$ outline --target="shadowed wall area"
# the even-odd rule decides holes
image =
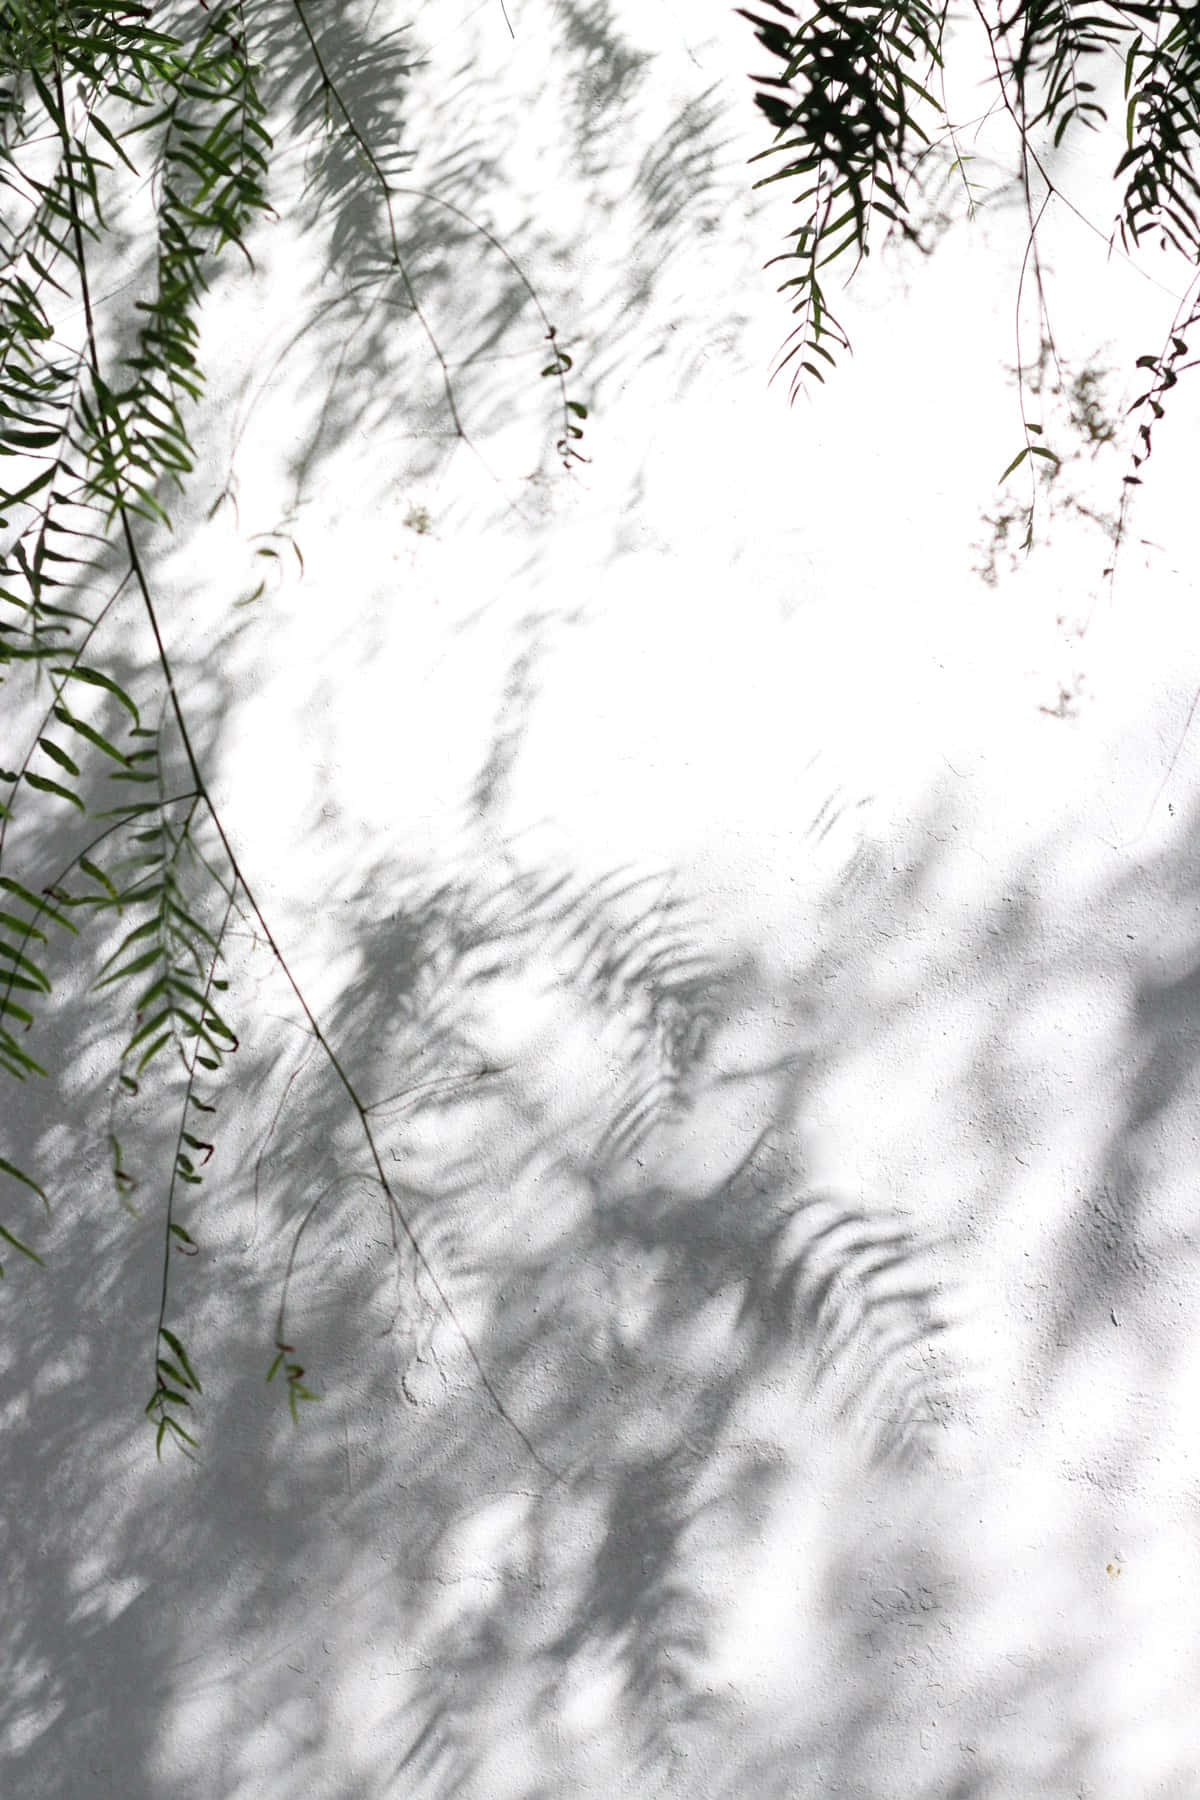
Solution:
[[[1190,515],[1167,562],[1131,565],[1090,634],[1072,636],[1061,570],[993,591],[971,574],[995,439],[979,395],[1005,352],[991,276],[895,267],[894,308],[859,319],[861,350],[832,409],[789,412],[765,385],[781,322],[760,269],[779,223],[750,192],[752,40],[729,10],[510,2],[497,6],[308,15],[395,180],[407,293],[352,155],[285,158],[268,283],[237,270],[213,290],[202,476],[176,535],[148,548],[200,757],[288,964],[364,1106],[358,1118],[248,909],[233,904],[225,942],[238,1053],[203,1092],[204,1185],[180,1200],[187,1240],[166,1240],[172,1310],[204,1386],[191,1409],[199,1452],[157,1461],[146,1420],[178,1089],[114,1085],[120,1039],[91,986],[115,940],[49,945],[61,983],[37,1034],[54,1081],[3,1094],[5,1144],[53,1179],[43,1270],[7,1263],[0,1342],[0,1793],[26,1800],[658,1800],[1194,1800],[1200,1771],[1200,1476],[1194,1439],[1200,816],[1190,718],[1200,647],[1183,607]],[[591,461],[568,474],[555,458],[544,331],[524,275],[573,356]],[[970,309],[975,335],[937,405],[896,339]],[[317,104],[293,9],[279,6],[270,69],[279,131]],[[43,822],[23,826],[22,857],[50,883],[78,842]],[[141,694],[154,661],[131,614],[114,673]],[[319,1397],[290,1418],[277,1341]],[[1084,663],[1090,696],[1064,717],[1050,703]],[[1019,267],[1022,230],[1004,214],[990,242]],[[211,930],[224,901],[189,874]]]

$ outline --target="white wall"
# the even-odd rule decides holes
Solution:
[[[285,162],[277,236],[212,299],[201,519],[233,459],[240,505],[158,547],[156,580],[214,784],[258,898],[374,1113],[389,1173],[462,1331],[391,1236],[348,1111],[249,930],[233,946],[243,1047],[223,1096],[214,1170],[188,1221],[203,1253],[174,1267],[172,1311],[205,1378],[200,1462],[157,1465],[144,1423],[172,1119],[163,1102],[124,1128],[138,1148],[140,1220],[119,1212],[105,1181],[110,1033],[97,1003],[76,994],[57,1029],[68,1072],[13,1128],[58,1176],[49,1270],[5,1283],[0,1792],[17,1796],[503,1800],[672,1795],[692,1800],[1190,1800],[1200,1787],[1195,1145],[1200,945],[1197,909],[1195,515],[1187,482],[1196,406],[1179,400],[1110,594],[1101,539],[1068,521],[1022,574],[989,589],[973,570],[996,475],[1020,442],[1009,363],[1021,217],[1001,206],[927,263],[880,260],[846,303],[857,354],[810,404],[765,381],[788,320],[761,267],[789,222],[784,191],[749,197],[745,159],[760,143],[744,73],[762,59],[731,9],[509,0],[513,39],[497,4],[423,9],[413,39],[429,59],[393,104],[418,160],[412,176],[495,228],[528,272],[576,362],[571,390],[590,405],[582,469],[557,468],[541,326],[489,246],[470,238],[439,262],[437,210],[410,201],[411,276],[452,369],[471,445],[451,441],[428,341],[402,309],[321,314],[343,277],[323,272],[331,234],[367,228],[329,196],[306,225]],[[1063,337],[1082,356],[1105,340],[1121,374],[1162,336],[1164,298],[1065,216],[1049,222]],[[287,1327],[324,1396],[296,1432],[264,1378],[292,1238],[317,1198],[297,1255]],[[249,608],[254,532],[293,535],[304,555]]]

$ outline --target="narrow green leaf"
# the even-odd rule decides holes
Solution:
[[[43,1259],[5,1226],[0,1225],[0,1237],[8,1243],[16,1250],[41,1267],[45,1267]]]
[[[86,809],[79,797],[60,784],[48,778],[27,770],[24,778],[27,785],[37,790],[65,800],[82,812],[86,813]]]
[[[113,883],[100,867],[85,856],[80,858],[78,865],[80,871],[94,881],[104,889],[114,903],[120,906],[120,897]]]
[[[47,935],[31,924],[28,924],[17,916],[5,911],[0,911],[0,924],[18,933],[23,941],[30,939],[43,943],[48,943]]]
[[[135,1013],[140,1016],[150,1005],[154,1001],[162,995],[166,994],[168,989],[168,979],[166,975],[159,975],[146,991],[139,996],[134,1006]]]
[[[128,767],[128,759],[107,739],[90,724],[71,713],[66,707],[59,703],[53,709],[54,715],[60,723],[77,733],[123,767]]]
[[[97,990],[137,973],[149,966],[161,956],[162,952],[157,947],[136,958],[130,963],[125,965],[99,980],[94,985]]]
[[[171,1033],[168,1031],[163,1033],[150,1044],[141,1057],[137,1065],[137,1074],[141,1074],[149,1064],[171,1040]]]
[[[0,1171],[31,1189],[42,1201],[44,1206],[49,1210],[49,1202],[43,1189],[37,1182],[5,1158],[0,1156]]]
[[[173,899],[168,898],[167,909],[173,920],[183,927],[203,939],[216,955],[220,956],[220,945],[212,933]]]
[[[167,1327],[162,1326],[159,1333],[180,1362],[196,1392],[202,1392],[201,1385],[196,1376],[185,1349],[177,1335]]]
[[[112,132],[94,108],[89,111],[89,124],[114,151],[133,175],[137,176],[139,172],[136,166],[130,159]]]
[[[73,935],[78,935],[77,928],[66,916],[58,912],[44,897],[39,899],[20,883],[9,876],[0,876],[0,888],[14,895],[32,908],[35,912],[44,915]],[[45,942],[44,935],[29,926],[29,935],[40,937]],[[7,918],[12,915],[0,914],[0,918]]]
[[[14,968],[3,975],[3,982],[5,995],[14,991],[29,993],[43,994],[48,990],[43,984],[30,978]]]
[[[79,767],[67,753],[51,739],[44,737],[40,737],[37,741],[40,749],[57,765],[76,778],[80,777],[81,771]]]
[[[185,1374],[168,1359],[160,1357],[156,1363],[156,1367],[169,1381],[186,1388],[190,1385]]]
[[[28,501],[53,479],[56,469],[51,465],[18,491],[14,493],[0,492],[0,509],[8,509]]]
[[[30,959],[14,947],[4,942],[0,942],[0,956],[13,963],[16,969],[26,971],[29,977],[29,984],[34,990],[48,993],[52,991],[50,982],[42,970]]]
[[[159,1030],[162,1026],[171,1016],[170,1008],[164,1008],[140,1026],[125,1046],[122,1057],[127,1057],[137,1045]]]
[[[105,978],[105,973],[115,963],[136,943],[159,932],[160,920],[157,914],[126,934],[118,948],[101,964],[100,976]],[[147,897],[154,898],[159,888],[159,884],[154,884],[154,893]],[[104,985],[99,979],[94,986]],[[158,955],[160,951],[156,948],[152,955]],[[125,896],[126,903],[130,904],[129,896]],[[140,900],[141,894],[134,897]]]
[[[138,710],[134,703],[116,681],[103,672],[77,665],[56,669],[51,672],[65,679],[77,680],[85,684],[101,688],[111,693],[130,714],[136,724],[140,723]]]
[[[27,1074],[32,1073],[45,1077],[47,1073],[46,1069],[23,1050],[9,1032],[0,1025],[0,1059],[9,1073],[19,1080],[23,1080]]]
[[[0,445],[12,447],[19,450],[28,450],[46,448],[53,445],[59,440],[61,433],[57,428],[45,429],[15,428],[11,426],[0,426]]]

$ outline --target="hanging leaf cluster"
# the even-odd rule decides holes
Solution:
[[[773,259],[791,271],[780,290],[789,293],[798,321],[780,361],[793,370],[793,392],[824,372],[850,344],[826,300],[827,269],[835,263],[858,265],[880,239],[896,232],[920,241],[922,170],[929,154],[944,141],[958,158],[956,130],[939,97],[950,12],[947,0],[931,5],[925,0],[818,0],[796,9],[782,0],[761,0],[741,10],[773,65],[754,77],[757,104],[775,133],[758,158],[773,166],[757,185],[787,181],[801,216],[784,257]],[[1162,5],[1034,0],[1007,6],[1001,0],[992,8],[978,4],[973,15],[986,32],[996,103],[1013,121],[1033,240],[1045,201],[1058,192],[1045,160],[1074,128],[1098,133],[1109,124],[1105,94],[1123,74],[1124,146],[1112,169],[1119,193],[1114,229],[1128,251],[1150,240],[1172,248],[1200,271],[1200,31],[1192,0],[1170,0]],[[1149,453],[1151,428],[1188,357],[1187,333],[1200,305],[1200,280],[1192,280],[1160,353],[1140,359],[1152,380],[1134,406],[1147,408],[1132,478]],[[1042,190],[1036,218],[1030,201],[1038,185]],[[1025,442],[1019,461],[1037,448]]]
[[[315,137],[383,217],[385,247],[374,276],[399,288],[441,368],[453,431],[466,438],[450,371],[406,266],[398,201],[417,197],[481,234],[515,272],[551,343],[559,458],[572,467],[588,410],[565,386],[571,365],[532,285],[502,243],[448,199],[400,186],[411,161],[399,145],[371,141],[381,117],[350,106],[336,50],[344,19],[318,27],[299,0],[41,0],[0,0],[0,677],[15,716],[35,722],[12,767],[0,768],[0,1077],[6,1084],[47,1076],[36,1046],[40,1011],[53,999],[56,965],[90,926],[94,994],[116,1006],[121,1033],[108,1132],[112,1184],[123,1205],[140,1208],[148,1192],[162,1203],[163,1271],[148,1405],[157,1447],[196,1448],[189,1410],[203,1390],[181,1333],[168,1323],[176,1259],[201,1253],[186,1217],[214,1157],[220,1078],[239,1041],[226,1013],[225,940],[232,920],[248,921],[290,986],[301,1019],[364,1137],[397,1241],[406,1237],[452,1322],[459,1322],[391,1187],[375,1143],[368,1111],[290,970],[226,833],[181,701],[143,539],[171,527],[170,509],[197,465],[189,419],[205,388],[200,346],[204,304],[222,258],[250,259],[255,227],[274,217],[269,198],[273,138],[264,84],[283,18],[293,25],[300,63],[275,81],[276,111],[293,101],[291,127],[307,145]],[[146,1171],[122,1119],[149,1085],[160,1117],[175,1118],[173,1158],[165,1172]],[[45,1181],[22,1166],[8,1138],[10,1111],[0,1099],[0,1194],[5,1208],[50,1204]],[[137,239],[153,246],[115,305],[97,294],[132,218]],[[151,650],[152,706],[125,668],[123,599],[134,605]],[[284,1335],[282,1304],[278,1342],[291,1414],[316,1396]],[[40,1263],[27,1227],[6,1210],[0,1218],[0,1247]],[[350,290],[363,276],[343,229],[332,230],[332,252]],[[373,70],[369,41],[356,38],[347,62],[356,82]],[[74,845],[59,867],[46,868],[39,846],[50,834]],[[481,1366],[479,1376],[498,1411],[520,1435]]]

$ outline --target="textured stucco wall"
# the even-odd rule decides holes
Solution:
[[[173,1289],[204,1384],[202,1460],[157,1465],[140,1419],[162,1248],[153,1159],[169,1164],[169,1121],[138,1124],[141,1219],[121,1214],[105,1185],[110,1040],[97,1003],[68,992],[57,1038],[64,1079],[13,1120],[21,1148],[59,1173],[48,1273],[10,1272],[0,1362],[3,1473],[0,1794],[135,1800],[571,1800],[668,1795],[684,1800],[1191,1800],[1200,1790],[1197,1144],[1200,1035],[1200,730],[1184,732],[1200,673],[1190,402],[1180,401],[1110,595],[1099,537],[1069,520],[1026,573],[988,588],[973,569],[993,480],[1017,443],[1009,364],[1022,218],[1001,204],[930,262],[884,263],[847,313],[858,349],[819,402],[790,409],[764,379],[787,322],[760,267],[786,228],[786,197],[748,196],[750,33],[726,8],[507,1],[423,9],[411,39],[427,61],[391,93],[392,124],[417,151],[411,179],[492,225],[522,262],[575,359],[590,463],[567,478],[554,461],[540,325],[493,251],[467,233],[442,256],[445,215],[415,199],[401,213],[416,291],[453,370],[470,444],[451,441],[428,340],[383,294],[326,311],[363,221],[291,158],[259,280],[232,273],[209,313],[208,487],[155,565],[174,648],[230,831],[287,953],[374,1111],[390,1173],[486,1376],[534,1452],[499,1414],[426,1276],[399,1257],[346,1110],[249,928],[233,944],[244,1045],[222,1098],[219,1149]],[[1064,215],[1051,242],[1064,334],[1124,367],[1155,339],[1162,298]],[[289,1328],[325,1398],[294,1432],[264,1378],[288,1253],[312,1203],[289,1294]],[[256,532],[292,534],[304,555],[247,608]],[[202,522],[230,465],[239,503]]]

